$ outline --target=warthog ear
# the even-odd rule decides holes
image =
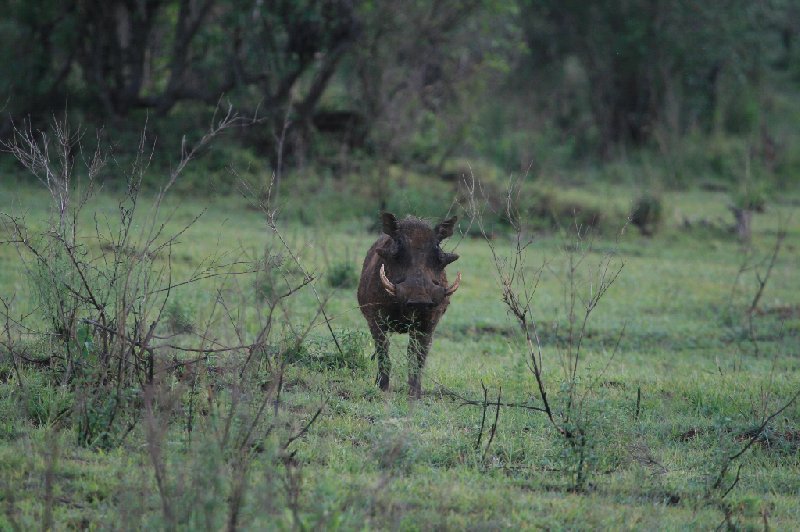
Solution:
[[[382,224],[383,232],[393,238],[396,238],[398,230],[398,223],[396,218],[393,214],[388,212],[384,212],[381,216],[382,220]]]
[[[442,255],[442,261],[445,266],[455,261],[459,258],[459,254],[443,252]]]
[[[458,216],[454,216],[449,219],[445,220],[436,226],[434,230],[439,240],[440,241],[452,236],[455,225],[458,219]]]

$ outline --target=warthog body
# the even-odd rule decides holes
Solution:
[[[421,375],[436,326],[447,308],[450,296],[459,286],[460,272],[452,286],[448,286],[444,267],[455,260],[459,255],[444,252],[440,247],[440,242],[453,234],[456,216],[444,221],[434,228],[418,218],[408,217],[399,221],[391,213],[383,213],[382,218],[384,234],[369,249],[364,262],[357,294],[359,304],[374,338],[378,365],[377,383],[382,390],[388,390],[391,365],[388,354],[389,346],[388,333],[409,333],[408,357],[409,361],[408,383],[410,396],[419,398],[421,394]]]

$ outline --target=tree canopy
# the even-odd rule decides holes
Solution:
[[[222,97],[261,119],[258,128],[241,134],[239,141],[263,154],[273,155],[279,134],[288,133],[286,149],[300,159],[317,157],[319,139],[329,138],[369,157],[404,163],[421,163],[440,170],[447,159],[457,155],[484,157],[501,166],[524,165],[544,142],[570,147],[568,157],[607,159],[625,149],[643,147],[665,150],[687,135],[760,135],[762,144],[781,145],[767,117],[777,92],[796,93],[800,74],[800,7],[789,0],[698,2],[653,0],[518,0],[510,3],[493,0],[390,1],[386,0],[0,0],[0,94],[5,102],[0,134],[9,136],[13,123],[29,118],[37,124],[66,109],[84,123],[116,127],[141,127],[143,113],[157,121],[210,113]]]

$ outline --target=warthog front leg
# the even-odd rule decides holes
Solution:
[[[376,382],[382,391],[386,391],[389,387],[389,379],[391,367],[391,361],[389,355],[389,340],[387,334],[381,328],[376,326],[371,331],[375,345],[378,370],[376,378]]]
[[[421,378],[426,359],[432,340],[432,333],[415,330],[409,332],[408,358],[409,372],[408,376],[409,394],[411,398],[421,398]]]

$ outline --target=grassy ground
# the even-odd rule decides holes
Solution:
[[[348,338],[357,360],[349,369],[324,362],[332,350],[328,329],[319,321],[308,338],[316,357],[300,358],[286,370],[281,419],[297,430],[324,404],[322,412],[306,434],[291,443],[289,461],[267,437],[246,478],[240,526],[247,529],[316,527],[349,529],[520,528],[708,529],[728,521],[745,527],[789,529],[800,527],[800,404],[794,403],[769,423],[769,433],[735,461],[722,490],[708,490],[724,460],[747,444],[747,432],[784,404],[800,385],[800,215],[788,221],[788,234],[750,328],[744,315],[756,288],[755,269],[737,276],[745,255],[742,247],[721,226],[729,220],[725,194],[699,191],[666,194],[664,227],[654,238],[645,238],[629,227],[619,239],[612,233],[595,238],[585,256],[578,294],[584,298],[597,286],[589,281],[605,255],[625,268],[590,317],[579,370],[580,387],[585,393],[585,459],[589,476],[582,490],[573,490],[577,458],[540,412],[501,407],[493,439],[488,432],[496,412],[490,409],[479,448],[482,409],[449,397],[443,390],[482,399],[481,385],[510,403],[536,400],[536,384],[526,365],[526,347],[516,324],[506,311],[488,245],[480,239],[454,237],[449,246],[462,256],[448,271],[461,270],[464,280],[438,330],[423,378],[424,397],[416,403],[406,399],[405,335],[393,337],[391,392],[376,390],[370,342],[352,288],[329,288],[326,275],[336,269],[359,269],[363,254],[376,236],[366,231],[370,218],[354,218],[331,225],[284,223],[281,230],[307,268],[319,275],[315,285],[337,334]],[[118,528],[165,527],[167,523],[143,420],[120,445],[104,451],[78,446],[71,430],[53,418],[60,396],[70,401],[63,387],[46,383],[36,388],[37,369],[24,369],[28,392],[22,394],[5,358],[0,394],[0,499],[4,508],[0,528],[42,526],[51,511],[55,528]],[[236,474],[231,458],[218,444],[229,396],[209,388],[199,395],[222,397],[198,413],[193,432],[185,431],[185,406],[171,415],[161,449],[173,506],[184,509],[179,528],[223,528]],[[267,246],[279,246],[260,214],[240,199],[230,197],[209,201],[172,199],[170,227],[179,227],[205,211],[174,248],[175,276],[188,275],[206,257],[224,251],[257,255]],[[564,283],[570,236],[556,232],[534,235],[526,265],[530,272],[547,263],[533,302],[544,347],[545,382],[557,409],[563,409]],[[798,198],[789,194],[754,218],[753,257],[767,258],[779,228],[796,208]],[[48,197],[39,190],[0,184],[0,212],[24,213],[31,224],[46,220]],[[0,294],[15,294],[20,311],[33,306],[21,263],[11,245],[0,245]],[[203,323],[216,296],[214,278],[175,292],[180,311],[193,323]],[[284,318],[301,324],[314,316],[318,299],[307,287],[293,298]],[[621,188],[571,192],[625,204],[629,193]],[[86,215],[114,216],[117,206],[111,196],[101,196]],[[501,235],[493,242],[501,253],[509,253],[512,241]]]

